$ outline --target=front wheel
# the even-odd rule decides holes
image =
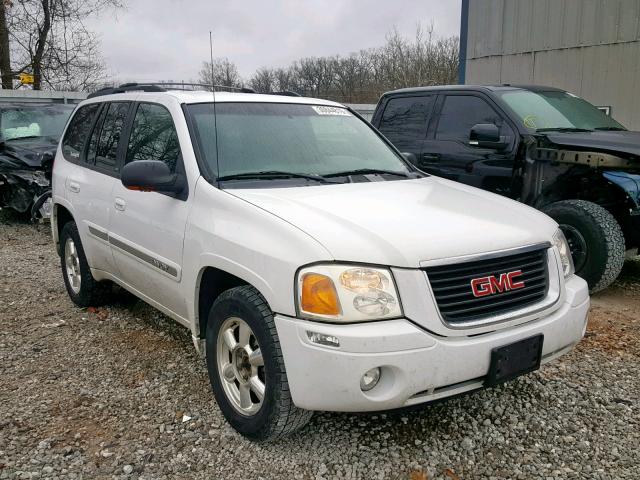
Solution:
[[[594,203],[582,200],[566,200],[553,203],[543,208],[543,212],[558,222],[569,244],[577,274],[586,280],[592,293],[602,290],[611,284],[618,276],[623,266],[625,255],[625,242],[622,230],[615,218],[604,208]]]
[[[227,420],[238,432],[254,440],[271,440],[291,433],[303,427],[311,417],[312,412],[297,408],[293,403],[289,389],[285,367],[272,313],[265,300],[257,290],[250,286],[241,286],[223,292],[214,302],[209,315],[206,336],[206,352],[208,372],[213,391],[220,409]]]

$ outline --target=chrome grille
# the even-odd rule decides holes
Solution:
[[[548,290],[547,247],[540,247],[532,250],[493,258],[425,268],[433,292],[443,319],[451,324],[479,320],[513,311],[536,303],[544,299]],[[521,275],[517,276],[518,281],[524,282],[524,287],[495,293],[479,297],[474,296],[471,284],[472,280],[493,276],[499,279],[501,274],[521,270]]]

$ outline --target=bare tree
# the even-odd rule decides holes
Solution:
[[[213,69],[211,62],[203,62],[199,75],[199,83],[210,85],[219,85],[229,87],[238,87],[242,86],[242,80],[238,72],[237,66],[227,58],[220,58],[213,61]]]
[[[7,27],[10,40],[13,71],[33,73],[34,78],[34,89],[38,90],[44,86],[54,89],[78,89],[89,88],[104,79],[104,67],[99,51],[99,44],[94,34],[85,28],[84,22],[87,17],[100,13],[109,8],[122,7],[121,0],[15,0],[10,5],[7,17]]]
[[[2,89],[12,89],[13,87],[11,67],[10,47],[9,40],[9,35],[6,16],[6,9],[8,5],[8,0],[0,0],[0,70],[2,81]]]
[[[248,82],[249,86],[257,92],[262,93],[270,93],[276,91],[276,76],[274,71],[268,68],[259,68],[254,74]]]
[[[456,83],[458,60],[458,37],[451,37],[442,39],[434,37],[432,25],[425,29],[419,25],[413,38],[405,38],[395,28],[389,33],[383,46],[344,56],[301,58],[287,67],[274,69],[261,68],[251,77],[249,84],[258,91],[263,92],[291,90],[303,95],[326,98],[351,103],[363,103],[376,102],[383,91],[405,87]]]

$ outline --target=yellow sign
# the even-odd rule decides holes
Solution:
[[[19,79],[22,84],[33,84],[34,82],[34,77],[32,74],[24,73],[20,73],[19,75]]]

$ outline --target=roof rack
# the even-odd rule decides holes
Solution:
[[[89,94],[86,98],[93,98],[99,96],[121,93],[132,91],[155,92],[165,92],[168,90],[177,90],[175,89],[188,90],[184,87],[199,87],[209,89],[225,89],[229,91],[235,91],[241,93],[255,93],[254,89],[243,87],[233,87],[229,86],[195,83],[173,82],[155,82],[151,83],[126,83],[116,87],[105,87]]]
[[[268,93],[271,95],[289,96],[294,97],[300,97],[302,96],[298,93],[293,91],[290,91],[286,90],[288,91],[283,91]]]

